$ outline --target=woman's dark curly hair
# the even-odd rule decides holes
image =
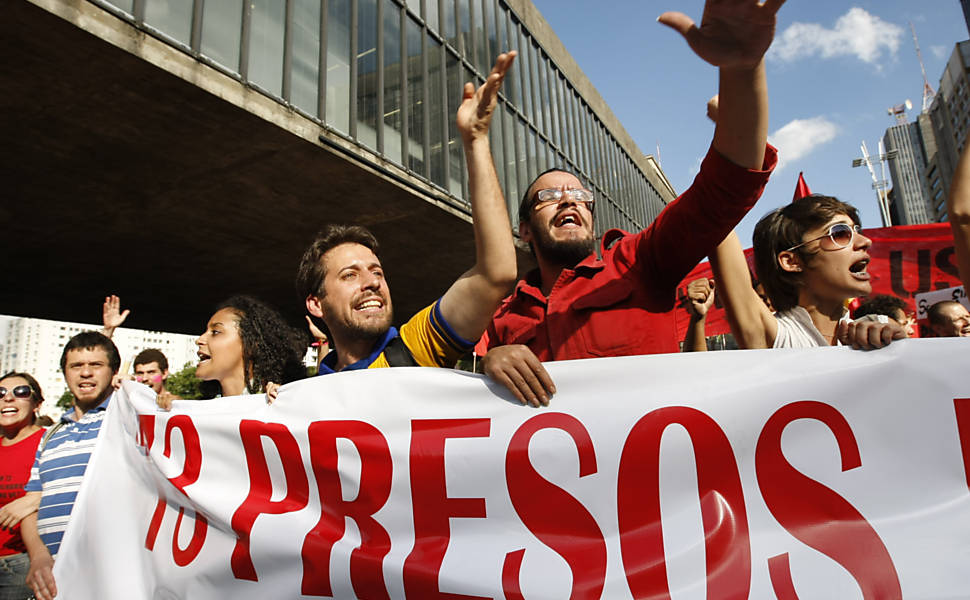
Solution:
[[[310,342],[308,333],[290,326],[274,308],[251,296],[239,295],[228,299],[215,308],[215,312],[226,308],[237,316],[239,332],[242,343],[246,382],[246,388],[249,393],[261,393],[269,382],[281,384],[304,378],[306,374],[303,357]],[[204,395],[209,396],[213,389],[204,386]]]

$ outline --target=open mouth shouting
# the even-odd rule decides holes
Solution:
[[[861,281],[870,281],[871,275],[866,271],[871,259],[867,255],[866,257],[850,265],[849,270],[854,278]]]
[[[568,229],[583,228],[583,223],[581,217],[574,209],[566,209],[557,215],[553,220],[552,227]]]
[[[77,384],[77,388],[79,393],[84,394],[90,393],[96,391],[98,386],[96,382],[92,381],[83,381]]]
[[[205,363],[211,359],[211,356],[201,351],[197,351],[197,355],[199,359],[199,365],[201,365]]]

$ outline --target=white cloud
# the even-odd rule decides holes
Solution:
[[[935,45],[930,47],[931,52],[937,59],[942,60],[946,58],[948,48],[945,46],[939,45]]]
[[[700,168],[704,157],[703,155],[697,157],[692,165],[689,170],[689,176],[692,180],[700,171]]]
[[[780,171],[786,163],[793,162],[809,154],[820,146],[833,140],[840,132],[838,127],[824,117],[820,116],[808,119],[795,119],[768,136],[768,141],[779,150],[779,163],[775,171]]]
[[[769,58],[785,62],[818,56],[825,59],[843,56],[853,56],[866,63],[875,64],[883,57],[883,51],[894,57],[899,48],[904,34],[903,27],[887,22],[859,7],[853,7],[836,21],[835,27],[828,29],[817,23],[794,23],[778,35],[768,54]]]

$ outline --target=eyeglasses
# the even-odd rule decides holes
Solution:
[[[535,195],[535,200],[532,208],[535,212],[551,205],[557,205],[562,202],[564,195],[570,200],[578,204],[584,204],[591,213],[595,202],[593,194],[590,190],[582,189],[569,189],[564,191],[557,188],[539,189]]]
[[[27,385],[20,385],[8,390],[7,388],[0,386],[0,398],[5,397],[9,391],[15,398],[22,399],[28,398],[32,396],[32,389]]]
[[[852,243],[855,234],[861,234],[862,228],[856,224],[837,223],[831,226],[825,234],[793,246],[784,251],[791,251],[817,240],[822,240],[821,247],[826,250],[832,250],[845,248]],[[826,248],[825,239],[831,240],[831,246]]]

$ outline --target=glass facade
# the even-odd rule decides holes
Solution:
[[[636,231],[647,225],[663,207],[662,197],[626,149],[618,142],[514,11],[501,0],[89,0],[285,105],[291,106],[335,133],[417,177],[467,207],[467,180],[460,138],[454,120],[465,80],[481,85],[499,51],[516,48],[520,55],[504,84],[492,128],[492,147],[499,178],[504,188],[514,223],[520,196],[537,173],[556,165],[572,170],[596,194],[598,234],[610,226]]]

